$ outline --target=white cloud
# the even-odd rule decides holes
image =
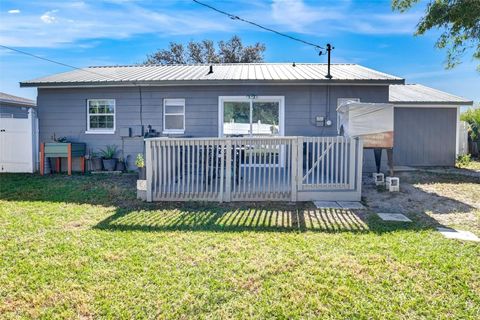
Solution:
[[[56,16],[55,18],[55,13],[59,11],[57,10],[52,10],[44,13],[40,18],[43,22],[48,24],[55,23],[57,20]]]
[[[271,14],[273,19],[277,24],[282,25],[294,32],[305,33],[310,33],[319,27],[318,23],[322,24],[326,21],[340,20],[344,18],[344,10],[345,2],[338,1],[334,4],[330,3],[314,6],[308,6],[301,0],[274,0],[271,5]]]
[[[11,14],[19,14],[21,11],[18,9],[11,9],[13,10],[9,10],[8,13]]]
[[[210,32],[231,30],[222,19],[211,19],[211,15],[201,15],[193,11],[177,11],[174,3],[156,11],[141,7],[141,3],[125,1],[111,1],[107,4],[98,1],[92,2],[64,2],[48,1],[35,3],[28,12],[16,17],[2,16],[2,22],[0,26],[0,43],[11,46],[26,47],[56,47],[84,40],[95,39],[121,39],[140,34],[150,34],[161,37],[171,37],[177,35],[192,35]]]
[[[185,5],[184,0],[171,0],[167,2],[143,2],[130,0],[80,1],[67,2],[56,0],[46,0],[32,3],[27,11],[18,16],[3,14],[0,26],[0,44],[23,47],[55,47],[95,39],[122,39],[141,34],[150,34],[154,37],[166,37],[174,39],[178,35],[199,35],[218,32],[240,32],[246,29],[259,31],[253,27],[238,21],[233,21],[215,12],[193,5]],[[370,34],[412,34],[418,17],[416,13],[398,14],[387,11],[377,12],[379,5],[367,7],[355,4],[348,0],[329,0],[307,3],[300,0],[273,0],[273,2],[251,1],[241,2],[236,5],[220,2],[217,6],[245,18],[288,33],[293,32],[318,37],[333,36],[347,33]],[[146,8],[153,3],[156,9]]]
[[[285,31],[308,34],[323,35],[330,35],[336,32],[362,34],[376,34],[380,35],[397,34],[412,34],[420,17],[420,12],[398,13],[389,12],[378,13],[378,9],[383,7],[379,5],[368,7],[362,5],[357,6],[349,0],[337,1],[328,1],[316,2],[315,5],[305,3],[303,0],[274,0],[270,6],[270,19],[265,18],[265,13],[261,14],[259,13],[254,17],[259,21],[271,21],[278,27]]]

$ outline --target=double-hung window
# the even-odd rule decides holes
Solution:
[[[87,133],[112,134],[115,132],[115,99],[87,99]]]
[[[164,99],[164,104],[163,129],[163,133],[183,134],[185,130],[185,99]]]

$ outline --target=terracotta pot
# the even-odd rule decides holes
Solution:
[[[90,160],[91,166],[91,171],[101,171],[102,169],[102,159],[100,158],[93,158]]]

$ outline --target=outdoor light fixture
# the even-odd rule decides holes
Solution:
[[[252,93],[252,94],[247,95],[247,98],[252,99],[256,99],[257,95]]]

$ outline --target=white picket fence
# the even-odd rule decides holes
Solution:
[[[298,201],[330,199],[335,200],[360,200],[362,152],[362,142],[357,139],[338,137],[244,137],[240,138],[146,138],[147,201]]]

